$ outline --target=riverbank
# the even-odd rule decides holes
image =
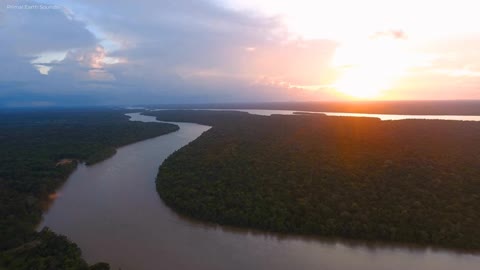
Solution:
[[[197,122],[214,126],[211,130],[167,159],[160,168],[157,181],[157,190],[164,201],[176,211],[200,219],[222,224],[262,229],[269,231],[343,237],[355,239],[374,240],[431,245],[453,248],[479,250],[480,238],[476,226],[479,221],[476,192],[480,171],[476,157],[480,156],[477,136],[480,132],[480,122],[419,120],[383,121],[374,118],[330,117],[322,115],[272,116],[255,116],[240,112],[190,111],[158,111],[147,113],[161,120]],[[463,198],[451,205],[450,198]]]
[[[111,149],[135,142],[158,136],[178,130],[177,126],[166,124],[131,123],[122,111],[114,111],[106,110],[69,111],[13,112],[6,114],[0,121],[0,148],[5,155],[0,156],[0,211],[5,215],[0,221],[0,268],[30,269],[35,265],[36,269],[45,269],[54,265],[57,269],[65,268],[69,260],[80,269],[88,267],[83,261],[79,248],[67,239],[50,231],[38,231],[34,230],[41,221],[41,216],[53,193],[64,184],[67,178],[76,170],[78,162],[64,162],[59,166],[59,160],[79,160],[94,164],[109,158],[114,153]],[[59,246],[71,251],[66,253],[58,250]],[[41,243],[35,246],[26,243]]]
[[[46,225],[74,240],[84,252],[84,256],[89,262],[108,261],[113,268],[147,270],[160,268],[185,270],[194,269],[201,270],[288,269],[322,269],[341,270],[348,269],[371,270],[402,270],[406,269],[443,270],[459,269],[466,270],[476,270],[480,262],[480,255],[414,246],[379,244],[373,241],[347,241],[338,239],[275,233],[224,226],[193,220],[177,214],[164,204],[156,191],[155,179],[160,162],[186,145],[196,142],[196,138],[209,129],[209,127],[186,123],[178,123],[180,131],[119,148],[116,155],[102,163],[89,167],[82,165],[73,173],[60,191],[61,195],[47,213],[44,220]],[[133,120],[155,122],[155,117],[136,115]]]

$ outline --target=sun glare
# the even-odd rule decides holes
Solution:
[[[342,93],[354,98],[367,99],[379,98],[385,94],[384,92],[394,86],[395,81],[399,78],[408,66],[408,58],[405,50],[403,46],[403,41],[396,37],[372,37],[365,41],[359,42],[347,42],[337,49],[334,59],[333,64],[338,72],[338,77],[333,86],[338,92]]]
[[[349,96],[356,98],[360,98],[364,99],[369,98],[375,98],[379,96],[384,90],[388,89],[391,85],[391,80],[389,75],[380,75],[378,70],[367,68],[359,68],[351,68],[343,72],[342,76],[334,85],[337,90]],[[376,74],[375,78],[372,78],[374,73]]]

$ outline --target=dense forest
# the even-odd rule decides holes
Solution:
[[[75,169],[78,162],[85,162],[90,165],[103,160],[114,154],[117,147],[178,130],[178,126],[169,124],[130,122],[124,111],[116,110],[85,109],[78,110],[36,111],[0,111],[0,269],[85,269],[86,265],[80,255],[80,251],[77,246],[64,237],[47,230],[36,232],[35,227],[40,223],[42,211],[48,203],[48,196],[61,186],[71,172]],[[92,269],[107,269],[105,264],[97,264]]]
[[[216,223],[263,229],[270,231],[352,238],[357,239],[415,243],[455,248],[480,249],[480,146],[480,122],[425,120],[380,121],[374,118],[331,117],[322,115],[270,116],[256,116],[238,112],[192,111],[157,111],[146,113],[166,121],[186,121],[214,126],[197,139],[168,158],[160,168],[157,180],[157,188],[161,197],[169,206],[186,215]]]
[[[70,241],[64,236],[59,235],[45,228],[43,230],[31,236],[29,241],[15,248],[6,251],[0,254],[1,263],[0,269],[59,269],[92,270],[110,270],[108,263],[99,263],[89,266],[82,258],[81,251],[78,246]]]

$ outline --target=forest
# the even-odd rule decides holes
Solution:
[[[61,186],[80,161],[91,165],[106,159],[113,155],[118,147],[178,130],[178,126],[169,124],[130,122],[125,110],[101,109],[58,109],[60,110],[14,111],[0,111],[0,264],[0,269],[89,269],[88,264],[81,257],[81,251],[76,245],[63,236],[58,235],[48,229],[38,232],[34,231],[41,220],[41,216],[49,202],[49,195]],[[89,267],[98,270],[109,268],[107,264],[100,263]]]
[[[180,110],[148,112],[159,120],[193,122],[213,126],[210,130],[169,157],[160,167],[157,179],[157,190],[163,200],[172,208],[180,213],[210,222],[285,233],[307,234],[354,239],[420,244],[459,249],[480,249],[480,145],[480,123],[463,121],[419,120],[383,121],[373,118],[333,117],[322,115],[291,115],[257,116],[239,112],[199,111]]]

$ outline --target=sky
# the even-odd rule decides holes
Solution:
[[[473,0],[404,0],[400,1],[380,0],[159,0],[45,0],[41,1],[0,0],[0,106],[19,107],[23,106],[149,104],[288,101],[377,100],[439,100],[480,99],[480,2]]]

